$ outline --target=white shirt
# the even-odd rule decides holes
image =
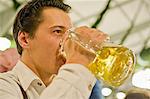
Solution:
[[[0,76],[0,99],[23,99],[22,93],[17,83],[15,82],[18,82],[22,87],[25,91],[27,93],[28,99],[88,99],[91,93],[92,89],[96,82],[96,78],[94,76],[88,69],[83,66],[79,64],[66,64],[61,67],[59,71],[57,76],[53,79],[52,83],[46,88],[46,87],[40,78],[27,67],[23,62],[19,61],[13,69],[12,71],[5,73],[1,73]]]

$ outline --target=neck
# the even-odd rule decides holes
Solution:
[[[26,66],[32,70],[32,72],[33,72],[42,80],[46,87],[47,86],[51,83],[51,82],[53,78],[53,75],[51,73],[47,73],[44,69],[38,67],[41,67],[37,65],[36,65],[32,59],[31,58],[31,57],[26,56],[22,55],[21,60],[22,62],[26,64]]]
[[[49,73],[45,73],[47,72],[39,68],[34,67],[36,68],[30,67],[29,68],[43,81],[43,82],[45,85],[46,86],[47,86],[51,83],[52,79],[51,78],[53,75]]]

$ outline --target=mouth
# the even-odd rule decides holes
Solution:
[[[63,54],[60,53],[58,49],[56,57],[56,66],[60,67],[66,63],[66,59]]]
[[[65,64],[66,60],[66,59],[63,55],[59,55],[57,59],[58,59],[58,62],[60,66]]]

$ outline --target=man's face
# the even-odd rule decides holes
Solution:
[[[37,69],[41,69],[46,72],[49,73],[57,73],[61,65],[64,64],[65,60],[58,54],[60,40],[64,37],[66,30],[69,30],[67,29],[71,28],[71,21],[67,13],[62,10],[55,8],[45,8],[42,12],[42,21],[39,25],[36,31],[35,30],[35,34],[34,38],[29,40],[29,47],[28,51],[30,55],[32,65],[35,64]]]

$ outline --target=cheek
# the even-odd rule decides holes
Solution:
[[[51,35],[52,36],[48,35],[44,36],[46,35],[43,36],[38,36],[36,40],[35,38],[34,42],[33,40],[32,43],[31,47],[33,48],[30,48],[35,55],[36,56],[39,58],[43,58],[47,59],[51,58],[54,62],[59,48],[59,43],[61,38],[56,37]]]
[[[45,46],[49,49],[48,50],[53,54],[57,54],[56,53],[59,47],[59,41],[56,39],[51,39],[53,40],[49,41],[48,45]]]
[[[55,61],[57,53],[58,53],[59,45],[59,41],[56,39],[50,38],[52,39],[48,39],[46,40],[41,42],[41,46],[39,46],[39,50],[41,54],[40,56],[44,56],[42,57],[46,59],[45,62],[47,60],[48,62],[50,58],[52,60],[50,61]]]

